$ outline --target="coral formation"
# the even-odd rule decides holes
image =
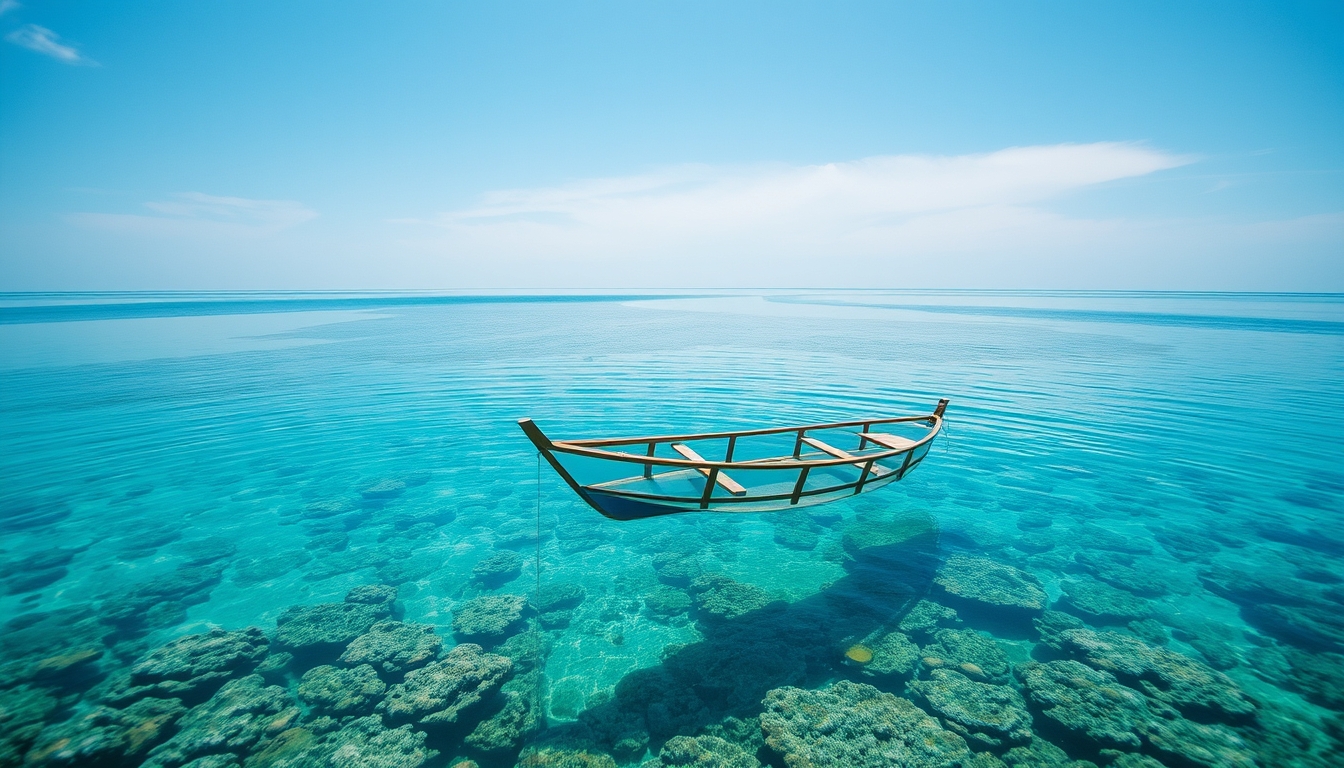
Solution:
[[[1016,568],[984,558],[952,554],[939,569],[934,582],[945,600],[950,601],[957,608],[986,612],[1000,618],[1023,620],[1039,615],[1046,607],[1047,597],[1038,580],[1033,576]]]
[[[1066,596],[1059,601],[1063,608],[1094,624],[1122,624],[1129,621],[1148,617],[1150,608],[1147,601],[1128,592],[1091,579],[1063,581],[1060,585]]]
[[[1136,638],[1111,631],[1100,632],[1088,629],[1070,629],[1061,632],[1060,641],[1063,650],[1092,666],[1112,673],[1155,699],[1170,704],[1188,716],[1198,718],[1226,719],[1234,722],[1252,716],[1257,708],[1229,677],[1192,658],[1166,648],[1152,646]]]
[[[997,749],[1030,741],[1032,718],[1021,695],[1010,686],[974,682],[961,673],[937,668],[928,679],[911,682],[910,690],[932,712],[940,717],[947,728],[963,736],[974,749]]]
[[[641,768],[760,768],[760,761],[736,744],[712,735],[704,735],[699,737],[677,736],[666,741],[656,759],[645,762]]]
[[[650,615],[655,618],[665,620],[675,616],[684,615],[690,608],[692,600],[683,590],[660,584],[644,595],[644,604]]]
[[[204,756],[229,754],[240,757],[264,737],[282,732],[297,720],[299,712],[283,688],[266,685],[259,675],[252,675],[227,682],[211,699],[187,712],[178,722],[178,730],[170,739],[152,749],[145,764],[149,768],[176,768]]]
[[[706,620],[732,620],[771,604],[771,598],[764,590],[756,586],[739,582],[720,574],[704,574],[693,581],[691,587],[699,618]]]
[[[527,604],[526,598],[518,595],[486,595],[469,600],[454,608],[452,625],[454,632],[464,640],[489,644],[501,640],[520,626]]]
[[[178,699],[145,698],[121,710],[103,706],[96,706],[63,722],[49,726],[42,731],[25,757],[24,764],[31,766],[87,766],[133,764],[163,739],[186,710]]]
[[[995,683],[1006,683],[1009,679],[1009,663],[1006,655],[992,638],[974,630],[944,629],[934,633],[934,642],[920,649],[925,666],[931,668],[962,668],[969,676]],[[968,664],[972,669],[963,669]]]
[[[521,573],[523,558],[516,552],[509,550],[503,550],[486,557],[475,565],[472,570],[472,578],[479,584],[488,588],[498,587],[518,577]]]
[[[409,670],[422,666],[435,658],[442,648],[442,638],[437,635],[433,626],[392,621],[383,621],[372,625],[367,632],[352,640],[340,657],[340,661],[349,665],[370,665],[385,676],[398,676]]]
[[[499,687],[513,667],[509,658],[485,652],[479,645],[462,644],[455,647],[442,659],[407,673],[404,682],[391,686],[378,709],[394,722],[412,722],[422,725],[455,723],[461,712],[477,704]]]
[[[761,724],[767,746],[781,757],[787,768],[885,768],[896,765],[912,768],[952,768],[971,756],[970,751],[962,737],[944,729],[932,718],[908,701],[864,684],[841,681],[819,691],[787,687],[770,691],[764,700]]]
[[[345,602],[290,607],[277,618],[276,644],[292,651],[318,651],[343,647],[369,630],[372,625],[390,614],[389,606]]]
[[[907,636],[900,632],[893,631],[883,634],[871,642],[871,660],[862,667],[862,674],[869,677],[882,678],[886,677],[899,678],[908,677],[918,665],[920,656],[919,649]]]
[[[190,705],[210,697],[226,680],[248,674],[268,654],[269,640],[259,627],[251,627],[230,633],[218,628],[205,633],[181,637],[143,656],[131,666],[127,687],[116,699],[126,701],[148,696],[167,698],[181,698]]]
[[[386,686],[372,667],[365,663],[349,669],[344,669],[323,665],[309,670],[303,675],[297,690],[298,697],[316,713],[329,715],[337,718],[371,713],[386,690]]]

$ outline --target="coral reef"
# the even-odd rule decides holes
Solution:
[[[479,645],[462,644],[453,648],[443,659],[407,673],[404,682],[391,686],[378,709],[394,722],[411,722],[423,725],[455,723],[461,712],[477,704],[499,687],[513,667],[509,658],[485,652]]]
[[[664,585],[660,585],[644,595],[644,605],[651,616],[658,619],[665,620],[672,617],[686,614],[692,603],[691,598],[683,590]]]
[[[286,730],[297,720],[299,712],[283,688],[266,685],[260,676],[253,675],[229,681],[211,699],[187,712],[178,722],[178,730],[170,739],[151,750],[145,765],[149,768],[176,768],[203,756],[231,754],[240,757],[263,738]]]
[[[49,690],[23,685],[17,687],[0,690],[0,766],[19,765],[28,746],[43,731],[43,722],[58,708],[59,703]]]
[[[374,605],[363,603],[344,602],[290,607],[277,618],[276,642],[278,646],[296,652],[308,652],[330,650],[334,653],[337,648],[345,646],[367,631],[376,623],[391,614],[388,605]]]
[[[771,603],[771,598],[764,590],[756,586],[739,582],[720,574],[705,574],[695,579],[691,586],[698,615],[703,620],[732,620],[751,612],[765,607]]]
[[[517,595],[488,595],[474,598],[461,604],[454,609],[452,625],[454,632],[462,639],[480,643],[491,644],[505,638],[520,626],[527,604],[527,598]]]
[[[1112,552],[1080,551],[1074,554],[1075,561],[1084,569],[1096,578],[1113,586],[1143,597],[1159,597],[1170,592],[1167,583],[1151,569],[1142,569],[1134,567],[1136,558],[1131,555]]]
[[[125,702],[148,696],[164,698],[180,698],[190,705],[205,700],[230,678],[243,676],[251,672],[268,653],[269,640],[259,627],[251,627],[231,633],[217,628],[206,633],[184,636],[148,653],[133,664],[125,687],[109,700]]]
[[[521,574],[523,559],[518,553],[510,550],[503,550],[486,557],[475,565],[472,570],[472,577],[475,582],[487,588],[495,588],[515,579]]]
[[[163,739],[186,710],[178,699],[145,698],[121,710],[103,706],[96,706],[63,722],[46,727],[37,738],[24,760],[28,766],[86,766],[134,764]]]
[[[1152,646],[1136,638],[1111,631],[1099,632],[1088,629],[1070,629],[1061,632],[1060,641],[1062,650],[1092,666],[1112,673],[1155,699],[1170,704],[1190,718],[1234,721],[1252,717],[1256,708],[1235,683],[1225,675],[1192,658],[1166,648]]]
[[[818,691],[788,687],[771,690],[764,699],[761,724],[767,746],[779,755],[788,768],[888,768],[893,765],[908,768],[954,768],[970,757],[970,751],[962,737],[944,729],[932,718],[908,701],[863,684],[841,681]]]
[[[943,628],[959,628],[962,624],[955,610],[928,600],[918,600],[901,619],[898,625],[900,630],[917,639],[923,639],[931,636],[933,632]]]
[[[371,713],[386,690],[386,684],[380,679],[372,666],[362,664],[348,670],[324,665],[308,670],[302,677],[297,691],[299,698],[316,713],[329,715],[337,718]]]
[[[1038,615],[1046,608],[1047,597],[1038,580],[1033,576],[1016,568],[984,558],[961,555],[951,555],[938,571],[934,584],[941,594],[943,600],[950,602],[955,608],[984,612],[999,618],[1022,621]]]
[[[945,629],[934,633],[934,642],[921,648],[923,665],[931,669],[945,668],[956,669],[971,678],[1000,684],[1008,682],[1010,669],[1007,657],[995,641],[990,637],[974,630]]]
[[[1032,702],[1039,707],[1042,715],[1071,734],[1084,737],[1101,747],[1137,749],[1142,743],[1138,734],[1141,724],[1153,718],[1144,695],[1122,685],[1110,673],[1089,667],[1076,661],[1065,660],[1045,663],[1032,662],[1019,666],[1016,671]]]
[[[700,737],[676,736],[665,742],[656,759],[645,762],[641,768],[760,768],[760,761],[736,744],[712,735],[705,735]]]
[[[514,768],[616,768],[617,764],[610,755],[582,750],[544,748],[533,750],[523,750]]]
[[[973,748],[1001,749],[1011,745],[1030,741],[1032,719],[1020,694],[1010,686],[975,682],[958,672],[935,669],[928,680],[918,680],[911,683],[910,690],[931,711],[939,716],[947,728],[963,736]]]
[[[883,678],[887,677],[902,678],[910,676],[919,664],[920,654],[918,647],[902,632],[889,632],[880,636],[869,644],[872,655],[871,660],[862,666],[862,675],[870,677]]]
[[[1129,621],[1148,617],[1150,609],[1148,602],[1128,592],[1091,579],[1063,581],[1060,585],[1065,594],[1060,603],[1063,608],[1094,624],[1122,624]]]
[[[433,626],[392,621],[381,621],[371,626],[368,631],[352,640],[340,657],[340,661],[349,665],[370,665],[385,676],[400,676],[409,670],[425,665],[438,655],[442,647],[442,638],[437,635]]]

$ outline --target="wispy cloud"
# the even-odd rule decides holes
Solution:
[[[687,285],[740,284],[811,284],[818,270],[834,276],[841,269],[849,284],[892,283],[898,269],[938,254],[979,251],[988,254],[1083,244],[1106,236],[1119,222],[1074,219],[1050,211],[1045,204],[1064,195],[1107,182],[1137,177],[1189,163],[1193,160],[1128,142],[1012,148],[992,153],[957,156],[883,156],[825,165],[736,168],[689,166],[634,176],[586,180],[555,187],[507,190],[485,194],[478,204],[422,221],[443,231],[414,243],[427,252],[440,254],[468,270],[527,263],[552,279],[567,274],[625,282],[636,274]]]
[[[0,16],[1,16],[10,11],[18,9],[22,5],[16,0],[0,0]]]
[[[9,42],[48,56],[72,65],[98,66],[97,62],[81,54],[76,47],[59,42],[59,36],[49,29],[33,24],[28,24],[6,35],[5,39]],[[0,9],[0,13],[18,5],[17,4]]]
[[[144,205],[156,215],[84,212],[73,214],[69,217],[73,223],[88,228],[126,233],[163,236],[235,236],[252,237],[272,234],[317,218],[318,213],[296,201],[276,200],[259,200],[236,197],[214,196],[196,192],[175,194],[170,200],[148,202]]]

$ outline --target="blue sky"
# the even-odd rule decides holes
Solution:
[[[756,287],[912,287],[1344,290],[1344,7],[1337,3],[636,3],[0,2],[0,289]]]

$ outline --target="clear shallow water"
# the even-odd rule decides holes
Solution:
[[[4,764],[81,764],[53,744],[92,711],[108,723],[97,759],[171,765],[212,757],[247,765],[329,765],[337,747],[375,743],[406,765],[471,758],[486,766],[560,763],[560,748],[610,755],[623,765],[656,758],[671,736],[713,734],[780,766],[789,729],[774,723],[774,748],[760,744],[762,699],[787,685],[817,691],[848,678],[917,702],[991,764],[1048,764],[1056,748],[1103,765],[1116,747],[1178,765],[1332,765],[1344,734],[1344,561],[1344,297],[948,292],[769,294],[670,297],[194,296],[6,297],[0,308],[4,562]],[[806,515],[696,516],[615,524],[582,506],[538,460],[514,422],[529,415],[554,436],[597,436],[771,425],[928,410],[939,396],[950,396],[949,431],[920,470],[896,487]],[[510,660],[510,672],[489,674],[490,658],[472,657],[484,695],[448,724],[398,710],[385,690],[340,709],[300,687],[301,676],[339,656],[347,642],[298,646],[274,635],[290,606],[340,603],[352,587],[396,585],[396,618],[433,627],[446,648],[469,639]],[[1100,710],[1138,743],[1103,739],[1042,703],[1051,692],[1025,683],[1032,663],[1068,659],[1111,672],[1150,709],[1206,731],[1165,741],[1128,710]],[[1047,604],[1086,621],[1071,642],[1019,611],[948,593],[945,561],[961,554],[1015,568],[1039,584]],[[971,703],[990,689],[930,691],[948,673],[1021,692],[1032,738],[992,739],[948,713],[947,696]],[[959,609],[959,626],[995,643],[966,671],[940,672],[919,658],[959,660],[936,628],[900,627],[921,597]],[[254,626],[273,637],[268,654],[218,651],[146,666],[152,650],[183,636]],[[275,693],[263,728],[213,706],[259,665]],[[465,632],[473,599],[518,594],[532,605],[497,635]],[[1192,669],[1207,677],[1201,690],[1252,701],[1252,714],[1191,705],[1163,688]],[[1110,632],[1142,643],[1123,647],[1138,671],[1080,648]],[[895,631],[917,646],[906,670],[875,675]],[[177,695],[187,715],[108,714]],[[844,657],[855,644],[880,651],[868,666]],[[400,671],[379,670],[383,686],[405,684]],[[118,741],[130,722],[152,737]],[[997,646],[1011,671],[992,672]],[[839,750],[822,738],[807,749]]]

